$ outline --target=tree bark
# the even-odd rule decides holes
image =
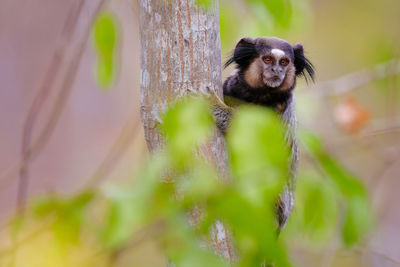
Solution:
[[[145,132],[145,136],[148,147],[151,152],[161,149],[163,145],[162,137],[156,126],[161,120],[161,115],[169,106],[171,102],[192,92],[202,93],[212,90],[222,97],[222,80],[218,6],[217,0],[206,10],[198,5],[194,0],[139,0],[141,49],[141,114]],[[221,177],[227,177],[226,158],[227,160],[223,136],[217,131],[205,149],[201,149],[202,156],[214,165]],[[211,245],[217,253],[231,261],[235,259],[229,235],[222,223],[217,222],[214,226]]]

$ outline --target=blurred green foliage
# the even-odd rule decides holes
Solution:
[[[76,244],[79,239],[82,223],[87,219],[85,211],[89,203],[93,200],[94,192],[83,192],[71,198],[64,199],[54,196],[47,199],[39,200],[34,206],[34,213],[39,219],[46,218],[50,216],[54,217],[54,219],[50,226],[55,235],[59,240],[61,245],[70,244]]]
[[[213,127],[213,120],[209,112],[204,112],[207,108],[207,103],[200,101],[195,101],[193,102],[179,102],[175,104],[175,107],[170,109],[165,115],[163,119],[163,132],[167,139],[167,146],[174,160],[179,163],[183,163],[192,158],[194,145],[204,142]],[[193,120],[197,122],[196,124],[192,124]],[[186,110],[183,113],[182,110]],[[186,126],[190,125],[190,127]]]
[[[290,0],[276,0],[272,1],[268,0],[247,0],[247,1],[249,5],[253,5],[258,9],[263,8],[267,10],[277,25],[285,27],[289,27],[287,26],[290,25],[291,19],[291,10],[292,6]]]
[[[344,221],[342,227],[342,231],[343,239],[346,245],[352,245],[359,241],[366,233],[371,226],[372,220],[370,212],[371,209],[367,192],[363,184],[353,175],[348,172],[325,151],[321,142],[313,135],[309,133],[303,132],[302,135],[302,140],[312,156],[316,159],[324,172],[331,180],[336,187],[338,193],[343,199],[345,206],[345,210]]]
[[[215,167],[207,163],[200,151],[215,130],[207,101],[197,97],[182,100],[173,105],[163,116],[162,130],[165,136],[165,148],[142,165],[134,184],[123,187],[106,187],[97,191],[84,192],[69,199],[54,196],[37,202],[34,209],[35,216],[42,220],[49,219],[51,223],[50,229],[64,248],[69,244],[76,246],[83,232],[95,239],[103,254],[114,257],[134,244],[140,244],[149,239],[154,240],[169,259],[178,266],[228,266],[206,244],[217,220],[225,224],[234,237],[234,245],[239,256],[235,266],[259,266],[263,262],[274,262],[276,266],[291,266],[286,246],[277,236],[277,225],[275,213],[275,202],[284,185],[287,169],[288,154],[284,139],[284,129],[275,113],[263,107],[245,106],[238,109],[233,118],[232,125],[226,137],[231,169],[229,183],[219,176]],[[302,133],[301,138],[308,151],[329,179],[325,180],[316,175],[303,174],[299,183],[295,212],[289,226],[298,234],[322,237],[330,236],[338,224],[342,224],[342,235],[345,245],[354,244],[364,237],[371,222],[367,194],[363,185],[329,156],[318,139],[309,133]],[[90,209],[101,206],[96,217],[103,218],[93,225]],[[194,209],[202,215],[193,216]]]
[[[314,171],[310,170],[300,170],[299,176],[297,180],[296,192],[295,207],[292,217],[289,221],[287,230],[289,239],[297,236],[308,241],[303,244],[308,246],[316,245],[320,245],[332,239],[338,220],[339,204],[337,199],[338,197],[338,192],[336,191],[332,181],[321,179],[320,175]]]
[[[199,5],[206,8],[209,8],[214,1],[215,0],[196,0]]]
[[[309,0],[299,0],[301,1],[290,0],[219,0],[219,13],[221,36],[222,50],[225,51],[232,48],[232,43],[244,36],[254,37],[263,36],[279,36],[295,28],[301,27],[307,20],[310,15],[308,11],[309,6],[308,4]],[[196,0],[199,5],[207,9],[213,4],[215,0]]]
[[[109,88],[112,84],[116,74],[116,56],[118,45],[118,26],[116,17],[111,13],[107,11],[102,11],[104,12],[99,13],[93,26],[93,41],[96,52],[97,58],[96,72],[95,73],[96,80],[99,86],[104,89]]]
[[[268,0],[220,0],[220,18],[221,36],[222,50],[225,51],[232,48],[232,42],[235,42],[244,36],[254,37],[265,36],[284,36],[284,34],[296,28],[302,27],[310,15],[308,11],[309,5],[307,5],[307,0],[296,1],[290,0],[276,0],[272,1]]]

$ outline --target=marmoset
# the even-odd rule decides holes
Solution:
[[[286,223],[294,204],[294,190],[298,159],[298,154],[295,130],[296,126],[296,120],[293,91],[296,85],[296,78],[303,76],[308,82],[308,78],[314,79],[314,68],[312,64],[304,55],[303,47],[300,43],[293,46],[286,41],[275,37],[261,37],[253,39],[247,37],[241,39],[236,46],[232,56],[227,60],[225,67],[236,62],[236,69],[225,81],[223,85],[223,93],[225,102],[229,104],[229,102],[237,103],[239,102],[264,106],[275,110],[280,116],[286,128],[285,140],[290,150],[290,157],[289,176],[286,185],[277,202],[277,212],[278,230],[282,229]],[[234,107],[226,105],[222,101],[214,101],[213,108],[213,113],[218,127],[224,134],[229,126]]]

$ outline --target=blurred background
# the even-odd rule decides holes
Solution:
[[[147,153],[140,117],[139,101],[140,53],[137,1],[132,0],[113,0],[106,3],[118,24],[117,48],[115,52],[116,70],[111,87],[105,89],[96,77],[96,66],[98,58],[91,34],[87,43],[82,40],[91,26],[90,19],[99,1],[89,1],[79,8],[76,1],[32,0],[1,0],[0,5],[0,207],[0,249],[5,248],[11,243],[6,225],[18,206],[18,179],[22,174],[28,177],[28,199],[55,193],[67,195],[76,192],[93,180],[108,183],[122,183],[131,179],[133,172]],[[301,42],[316,69],[316,84],[301,81],[296,89],[297,113],[300,127],[318,133],[331,154],[361,179],[368,187],[376,219],[375,225],[366,242],[359,250],[344,251],[334,233],[326,236],[323,245],[298,246],[302,238],[292,239],[290,246],[293,257],[299,266],[400,266],[400,210],[398,206],[400,181],[400,80],[400,2],[396,0],[312,0],[278,1],[269,1],[276,13],[261,7],[260,1],[222,0],[220,4],[222,53],[224,61],[242,36],[277,36],[293,43]],[[144,255],[157,255],[157,249],[149,244],[138,249],[133,256],[135,266],[160,266],[164,261],[161,256],[148,257]],[[68,34],[69,9],[81,8],[85,18],[80,19],[75,32]],[[71,70],[66,67],[72,60],[80,48],[82,60]],[[307,175],[307,166],[313,163],[305,156],[301,158],[301,175]],[[27,143],[38,143],[34,151],[30,151],[29,157],[23,156]],[[68,89],[63,86],[72,72],[76,71],[74,82]],[[53,59],[54,52],[67,54],[65,63]],[[228,67],[222,74],[226,78],[233,69]],[[49,74],[52,80],[42,83]]]

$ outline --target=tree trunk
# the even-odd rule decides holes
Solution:
[[[147,144],[150,151],[157,151],[162,147],[163,141],[156,125],[161,121],[160,116],[171,102],[192,92],[203,92],[212,90],[222,95],[221,59],[218,8],[218,0],[214,2],[207,10],[198,6],[194,0],[139,0],[140,19],[141,55],[141,112]],[[226,160],[226,154],[223,137],[217,131],[213,139],[201,152],[205,158],[212,162],[222,177],[227,177]],[[221,223],[217,222],[212,233],[213,244],[210,244],[218,254],[226,257],[230,262],[235,258],[229,236],[225,228]]]

